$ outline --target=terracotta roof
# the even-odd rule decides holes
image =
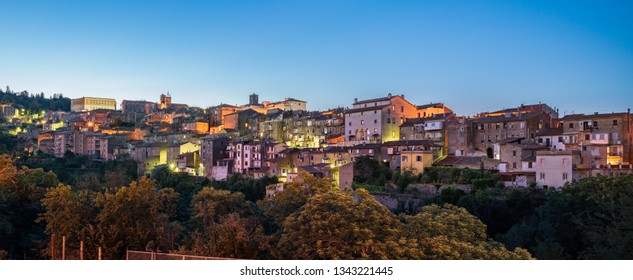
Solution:
[[[416,106],[417,109],[424,109],[428,108],[435,107],[439,106],[444,107],[444,104],[442,103],[431,103],[429,104],[428,104]]]
[[[567,115],[560,119],[558,120],[564,120],[562,121],[569,120],[585,120],[593,118],[603,118],[622,117],[626,117],[627,113],[623,112],[621,113],[615,113],[597,114],[593,114],[589,115],[581,114]]]
[[[396,96],[390,96],[392,97],[387,96],[387,97],[376,98],[372,99],[360,100],[352,104],[354,105],[367,103],[376,102],[388,101],[392,98]]]
[[[380,106],[375,106],[363,108],[359,108],[349,109],[344,112],[346,113],[353,113],[367,111],[380,110],[389,105],[382,105]]]
[[[542,113],[538,112],[529,112],[531,113],[519,114],[514,114],[511,116],[506,117],[505,115],[495,116],[491,116],[472,120],[473,123],[485,123],[506,122],[517,121],[528,120],[538,116]]]

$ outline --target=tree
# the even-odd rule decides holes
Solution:
[[[415,244],[402,237],[400,231],[401,224],[392,213],[379,203],[365,189],[360,189],[353,193],[347,193],[332,189],[312,196],[308,201],[299,211],[289,216],[283,224],[283,231],[277,247],[278,252],[285,258],[296,259],[392,259],[409,258],[416,255]]]
[[[59,186],[48,189],[45,196],[42,200],[42,204],[45,210],[40,216],[38,220],[46,223],[46,232],[49,236],[53,234],[57,236],[56,244],[58,249],[61,244],[60,240],[64,235],[67,239],[67,244],[68,252],[73,252],[77,254],[68,258],[79,258],[78,253],[80,247],[80,241],[84,241],[84,258],[89,259],[97,257],[97,245],[94,236],[96,232],[95,227],[96,210],[93,204],[93,193],[87,190],[82,190],[78,192],[74,192],[70,186],[60,184]],[[49,257],[51,255],[50,248],[50,239],[46,253]],[[59,257],[59,252],[54,253]]]
[[[442,206],[434,205],[424,206],[416,216],[404,216],[404,232],[407,237],[417,240],[423,258],[430,259],[531,259],[530,253],[523,249],[517,248],[513,251],[509,251],[500,243],[487,240],[486,226],[476,217],[469,213],[466,209],[446,204]]]
[[[307,173],[301,173],[299,179],[293,182],[283,184],[283,188],[281,191],[277,191],[272,195],[258,202],[258,204],[263,210],[265,215],[273,219],[276,224],[280,226],[282,225],[286,217],[287,217],[301,208],[308,200],[313,195],[333,189],[335,187],[326,179],[320,179],[310,175]]]
[[[256,216],[255,204],[245,200],[243,194],[238,192],[232,193],[226,190],[219,190],[209,187],[205,187],[192,198],[193,211],[193,225],[196,231],[192,234],[191,253],[217,257],[238,258],[254,258],[263,254],[262,250],[267,250],[268,239],[265,235],[263,226],[261,225],[260,218]]]
[[[159,196],[153,180],[143,177],[137,182],[133,182],[127,187],[123,186],[113,191],[109,191],[102,194],[98,194],[94,202],[102,211],[97,215],[99,243],[104,249],[104,258],[119,259],[124,258],[126,249],[135,250],[156,249],[160,233],[164,231],[166,221],[159,211]]]

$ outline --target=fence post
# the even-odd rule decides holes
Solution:
[[[55,235],[53,232],[51,235],[51,260],[55,260]]]
[[[80,243],[80,260],[83,260],[83,240],[81,240]]]
[[[102,248],[100,247],[98,247],[98,260],[102,260]]]
[[[65,251],[66,241],[66,237],[64,236],[62,236],[62,260],[65,260]]]

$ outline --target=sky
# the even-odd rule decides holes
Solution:
[[[323,110],[340,106],[351,106],[355,98],[364,99],[383,97],[389,93],[400,94],[416,105],[442,101],[460,116],[542,102],[559,109],[560,114],[626,111],[633,103],[633,1],[375,1],[371,0],[275,1],[66,1],[0,0],[0,87],[10,86],[13,91],[60,93],[71,98],[86,96],[115,98],[119,104],[123,99],[157,101],[161,93],[170,93],[173,102],[205,107],[225,103],[239,105],[248,103],[248,94],[257,93],[260,101],[278,101],[288,97],[305,100],[309,110]]]

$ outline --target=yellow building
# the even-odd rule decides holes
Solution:
[[[432,166],[433,162],[433,155],[432,151],[408,150],[410,151],[400,151],[400,164],[401,172],[410,171],[412,172],[412,175],[417,175],[423,173],[425,168]]]
[[[88,97],[80,97],[82,98],[71,99],[71,111],[75,112],[88,111],[99,109],[116,110],[116,104],[117,104],[115,99],[106,98]]]

